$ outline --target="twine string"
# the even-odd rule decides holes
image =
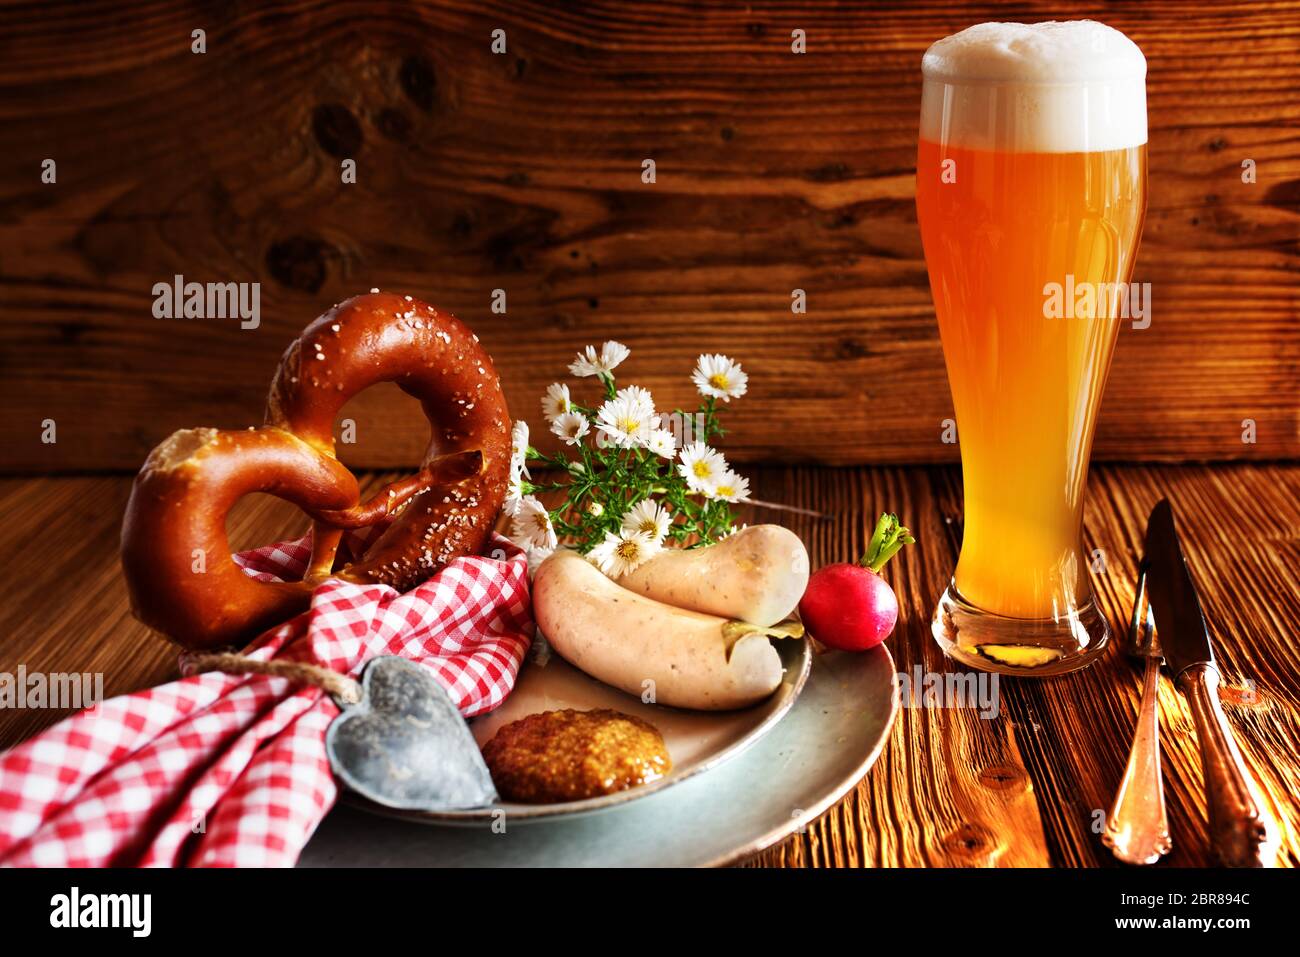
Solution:
[[[259,674],[283,678],[322,689],[339,701],[353,705],[361,700],[361,687],[358,682],[347,676],[327,668],[300,662],[271,660],[263,661],[232,653],[183,654],[181,661],[182,674],[187,676],[207,672],[218,671],[230,674]]]

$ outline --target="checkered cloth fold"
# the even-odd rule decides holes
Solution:
[[[329,694],[276,677],[204,673],[112,699],[65,720],[0,756],[0,866],[290,866],[338,794],[324,748],[325,729],[339,712]],[[533,634],[525,553],[497,535],[484,555],[458,559],[406,594],[386,586],[327,581],[314,590],[310,610],[262,636],[247,653],[252,658],[305,661],[357,677],[367,659],[380,655],[399,655],[427,665],[467,717],[491,711],[509,695]],[[236,555],[247,574],[262,580],[300,580],[310,553],[310,537]]]

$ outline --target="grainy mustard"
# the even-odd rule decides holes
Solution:
[[[659,779],[671,770],[672,763],[659,730],[644,720],[609,709],[582,711],[568,709],[531,715],[502,727],[483,748],[483,755],[499,793],[504,799],[525,803],[554,803],[585,799],[618,792]]]

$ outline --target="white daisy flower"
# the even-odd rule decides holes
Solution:
[[[513,516],[517,515],[525,495],[521,476],[511,474],[506,494],[503,504],[503,510],[505,514]]]
[[[655,544],[662,544],[668,533],[671,517],[667,509],[652,499],[646,498],[631,509],[623,518],[621,528],[622,534],[646,533]]]
[[[749,498],[749,484],[748,479],[741,476],[728,468],[714,484],[710,497],[724,500],[730,503],[746,502]]]
[[[597,413],[597,427],[606,438],[622,449],[646,445],[652,431],[653,413],[648,414],[643,401],[637,396],[619,396],[602,404]]]
[[[551,431],[570,446],[577,446],[590,430],[588,420],[582,414],[575,412],[565,412],[553,420]]]
[[[603,343],[598,354],[594,346],[588,345],[583,351],[578,353],[576,359],[569,367],[570,372],[577,377],[585,377],[610,374],[612,370],[624,361],[630,353],[629,349],[621,343],[611,340]]]
[[[526,421],[520,420],[513,423],[512,432],[511,471],[512,481],[515,476],[526,478],[530,477],[526,464],[527,452],[529,445],[529,427]]]
[[[590,563],[603,570],[605,564],[609,562],[613,548],[617,545],[620,539],[611,533],[606,533],[605,539],[591,548],[584,556]]]
[[[679,454],[681,460],[677,467],[692,492],[711,494],[717,483],[728,469],[724,456],[704,443],[696,441],[683,448]]]
[[[531,547],[526,550],[527,566],[528,574],[530,581],[534,578],[537,570],[540,566],[555,550],[551,548],[535,547]]]
[[[548,388],[541,401],[541,405],[544,417],[552,423],[561,415],[570,411],[571,407],[571,399],[568,386],[562,383],[553,383]]]
[[[529,477],[526,461],[526,455],[529,442],[529,428],[525,421],[520,420],[514,423],[512,430],[512,447],[507,491],[503,505],[505,513],[512,516],[518,514],[521,503],[525,496],[524,478]]]
[[[523,499],[520,507],[511,524],[511,539],[523,547],[553,549],[557,546],[558,540],[548,512],[544,505],[536,497],[528,496]]]
[[[649,390],[634,385],[618,390],[615,397],[617,401],[621,399],[633,404],[643,412],[645,417],[653,421],[650,423],[654,425],[657,418],[653,398]]]
[[[692,379],[701,395],[720,399],[725,402],[745,394],[747,390],[747,375],[742,369],[740,364],[721,354],[702,354],[692,374]]]
[[[676,456],[676,444],[675,437],[672,432],[664,429],[652,429],[647,442],[647,449],[663,458],[671,460]]]
[[[652,541],[648,535],[642,532],[617,535],[607,532],[605,540],[595,547],[587,556],[609,577],[616,578],[629,573],[663,549],[660,545]]]

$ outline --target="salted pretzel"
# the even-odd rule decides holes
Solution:
[[[121,555],[133,611],[138,619],[185,647],[199,649],[241,645],[307,607],[312,589],[328,576],[359,583],[380,582],[405,591],[456,557],[479,552],[489,535],[505,495],[510,465],[510,419],[492,362],[476,336],[451,315],[410,297],[373,293],[346,300],[312,322],[284,353],[270,387],[264,425],[246,430],[190,429],[175,432],[152,451],[134,482],[123,525]],[[337,413],[351,397],[378,382],[393,382],[420,402],[433,432],[419,472],[361,503],[356,478],[336,457],[333,433]],[[308,570],[301,583],[262,582],[246,575],[233,560],[226,532],[227,513],[238,499],[255,491],[272,494],[296,504],[313,519],[313,548]],[[390,524],[356,557],[340,546],[344,531],[373,525],[393,516]]]

